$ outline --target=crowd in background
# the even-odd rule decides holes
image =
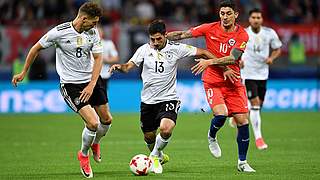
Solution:
[[[104,14],[102,20],[102,24],[107,24],[119,22],[126,22],[132,24],[144,24],[157,17],[173,23],[197,23],[210,22],[218,19],[217,13],[218,0],[97,0],[104,9]],[[12,25],[50,25],[72,19],[75,15],[77,10],[85,0],[0,0],[0,23]],[[248,11],[254,7],[258,7],[263,10],[266,21],[278,23],[303,23],[320,21],[319,14],[320,5],[319,0],[271,0],[267,1],[261,0],[236,0],[239,8],[241,21],[246,21],[248,16]]]

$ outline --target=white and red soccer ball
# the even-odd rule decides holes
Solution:
[[[134,175],[138,175],[139,176],[143,175],[147,175],[151,169],[152,165],[152,163],[151,158],[150,160],[148,156],[141,154],[137,154],[139,155],[134,156],[131,160],[129,164],[130,170]]]

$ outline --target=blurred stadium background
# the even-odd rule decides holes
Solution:
[[[2,132],[0,143],[0,175],[6,179],[31,179],[80,178],[74,154],[80,143],[81,120],[67,107],[59,92],[59,79],[55,69],[55,53],[53,47],[42,51],[30,69],[28,79],[17,88],[13,88],[10,83],[12,74],[21,71],[26,54],[30,48],[45,32],[59,23],[72,20],[75,16],[78,8],[85,0],[0,0],[0,132]],[[236,0],[240,11],[239,23],[247,27],[248,11],[256,6],[263,10],[264,24],[275,29],[283,42],[282,55],[270,68],[270,78],[263,113],[263,129],[270,148],[266,153],[257,152],[252,143],[250,147],[250,159],[258,170],[257,179],[266,178],[294,179],[298,178],[319,179],[319,136],[320,82],[320,0]],[[202,108],[209,113],[199,76],[194,77],[189,70],[193,60],[187,60],[180,63],[178,75],[178,89],[182,104],[180,121],[172,144],[167,148],[176,159],[188,157],[190,161],[172,162],[171,169],[165,177],[170,178],[209,178],[214,177],[232,179],[238,175],[230,172],[235,162],[236,148],[228,148],[233,141],[234,131],[230,129],[222,133],[221,145],[225,150],[225,159],[214,164],[208,162],[211,158],[207,150],[206,135],[210,114],[197,112]],[[107,38],[113,40],[119,52],[121,64],[126,62],[137,48],[148,41],[147,25],[153,18],[163,18],[168,25],[167,30],[183,30],[199,24],[218,20],[217,12],[218,0],[98,0],[104,10],[101,22]],[[108,91],[111,110],[115,119],[113,129],[105,142],[108,147],[107,161],[109,169],[100,167],[98,176],[108,175],[110,177],[128,179],[127,161],[138,152],[147,153],[139,129],[138,115],[140,102],[140,92],[141,84],[138,70],[128,74],[114,74],[111,78]],[[191,39],[182,42],[205,48],[204,41]],[[206,171],[207,167],[221,172],[217,174]],[[188,144],[185,138],[193,138],[192,143]],[[191,149],[185,152],[182,147]],[[133,134],[124,136],[123,132]],[[195,135],[189,132],[200,132]],[[247,176],[237,176],[243,179]],[[178,154],[182,151],[187,154]]]

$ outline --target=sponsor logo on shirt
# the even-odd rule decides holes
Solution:
[[[218,40],[218,38],[211,36],[209,37],[213,40]]]

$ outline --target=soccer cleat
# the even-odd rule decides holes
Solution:
[[[258,138],[257,140],[256,138],[255,144],[256,142],[256,147],[260,150],[262,150],[267,149],[268,145],[264,142],[263,138]]]
[[[155,156],[150,156],[150,158],[152,162],[152,169],[151,171],[157,174],[161,174],[163,170],[162,165],[161,165],[159,157]]]
[[[250,173],[257,172],[247,163],[246,159],[245,161],[242,161],[238,160],[238,163],[237,168],[239,172],[245,172]]]
[[[99,163],[101,162],[101,155],[100,148],[100,144],[92,144],[91,147],[93,153],[93,157],[96,162]]]
[[[237,123],[235,121],[233,117],[229,117],[228,119],[228,123],[230,127],[235,128],[237,127]]]
[[[162,153],[162,157],[160,159],[160,164],[162,165],[166,163],[170,160],[169,156],[166,154]]]
[[[92,178],[93,177],[93,173],[90,165],[89,156],[84,156],[80,150],[78,153],[78,159],[80,163],[80,168],[81,172],[84,176],[84,177],[88,178]]]
[[[209,149],[212,155],[216,158],[220,158],[221,156],[221,150],[218,143],[217,139],[210,136],[210,131],[209,129],[208,136]]]

